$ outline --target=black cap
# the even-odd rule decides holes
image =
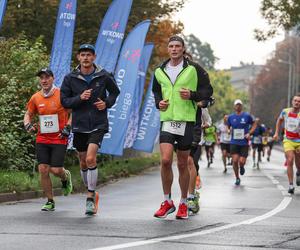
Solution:
[[[95,55],[95,47],[93,45],[89,44],[84,44],[80,45],[80,46],[78,50],[78,54],[79,53],[82,51],[88,50],[93,52]]]
[[[54,75],[51,69],[47,68],[43,68],[35,75],[40,77],[42,73],[43,74],[48,74],[46,75],[50,76],[54,77]]]
[[[181,37],[177,35],[174,35],[169,38],[169,42],[168,43],[172,42],[173,41],[177,41],[181,42],[183,46],[185,45],[184,42],[183,38],[181,38]]]

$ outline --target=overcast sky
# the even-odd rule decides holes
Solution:
[[[261,0],[187,0],[184,9],[178,14],[176,18],[182,21],[185,27],[184,34],[187,35],[192,33],[196,36],[203,42],[209,43],[214,51],[214,54],[220,59],[216,66],[219,69],[229,68],[232,66],[239,66],[241,61],[247,63],[264,64],[269,55],[275,48],[275,43],[283,39],[283,33],[275,38],[266,42],[259,42],[254,39],[254,29],[267,27],[265,21],[261,16],[259,10]]]

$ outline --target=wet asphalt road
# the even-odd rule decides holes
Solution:
[[[198,249],[242,249],[300,249],[300,187],[296,188],[295,195],[291,196],[287,194],[287,178],[283,165],[284,157],[282,152],[274,151],[270,163],[263,159],[260,170],[252,169],[252,160],[250,156],[246,168],[246,174],[242,177],[241,187],[234,186],[234,179],[231,166],[227,174],[223,174],[220,151],[216,149],[215,160],[211,167],[207,169],[205,160],[200,162],[200,171],[203,181],[203,186],[201,190],[201,208],[199,214],[191,217],[187,220],[175,220],[175,212],[164,219],[155,219],[153,214],[160,204],[162,195],[159,168],[154,168],[139,176],[123,179],[100,188],[100,211],[97,216],[89,217],[84,216],[85,194],[72,195],[68,197],[56,197],[56,212],[41,212],[40,208],[45,199],[36,199],[10,203],[0,204],[0,249],[41,249],[45,250],[54,249]],[[176,172],[173,187],[173,198],[177,206],[179,199],[179,192]]]

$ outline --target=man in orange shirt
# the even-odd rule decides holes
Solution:
[[[27,104],[27,110],[24,116],[24,127],[29,132],[37,132],[36,141],[36,152],[39,172],[41,177],[41,185],[48,200],[41,210],[44,211],[55,211],[55,203],[53,199],[52,183],[49,174],[50,173],[60,178],[62,182],[62,189],[65,196],[72,192],[72,186],[71,175],[69,171],[64,169],[63,165],[70,128],[69,111],[62,107],[60,100],[60,90],[53,85],[54,77],[53,73],[48,67],[40,70],[37,74],[40,83],[41,89],[32,96]],[[33,119],[36,114],[39,119],[39,125],[36,127],[33,123]]]

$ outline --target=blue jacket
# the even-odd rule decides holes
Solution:
[[[105,102],[108,109],[113,106],[120,92],[113,76],[99,66],[94,65],[96,68],[95,72],[90,83],[88,83],[82,75],[79,66],[66,76],[63,81],[61,88],[61,102],[64,107],[72,110],[72,132],[91,132],[98,129],[101,129],[108,133],[108,126],[107,109],[99,111],[94,104],[97,100],[99,98]],[[81,100],[80,96],[86,89],[92,89],[91,99],[87,100]]]

